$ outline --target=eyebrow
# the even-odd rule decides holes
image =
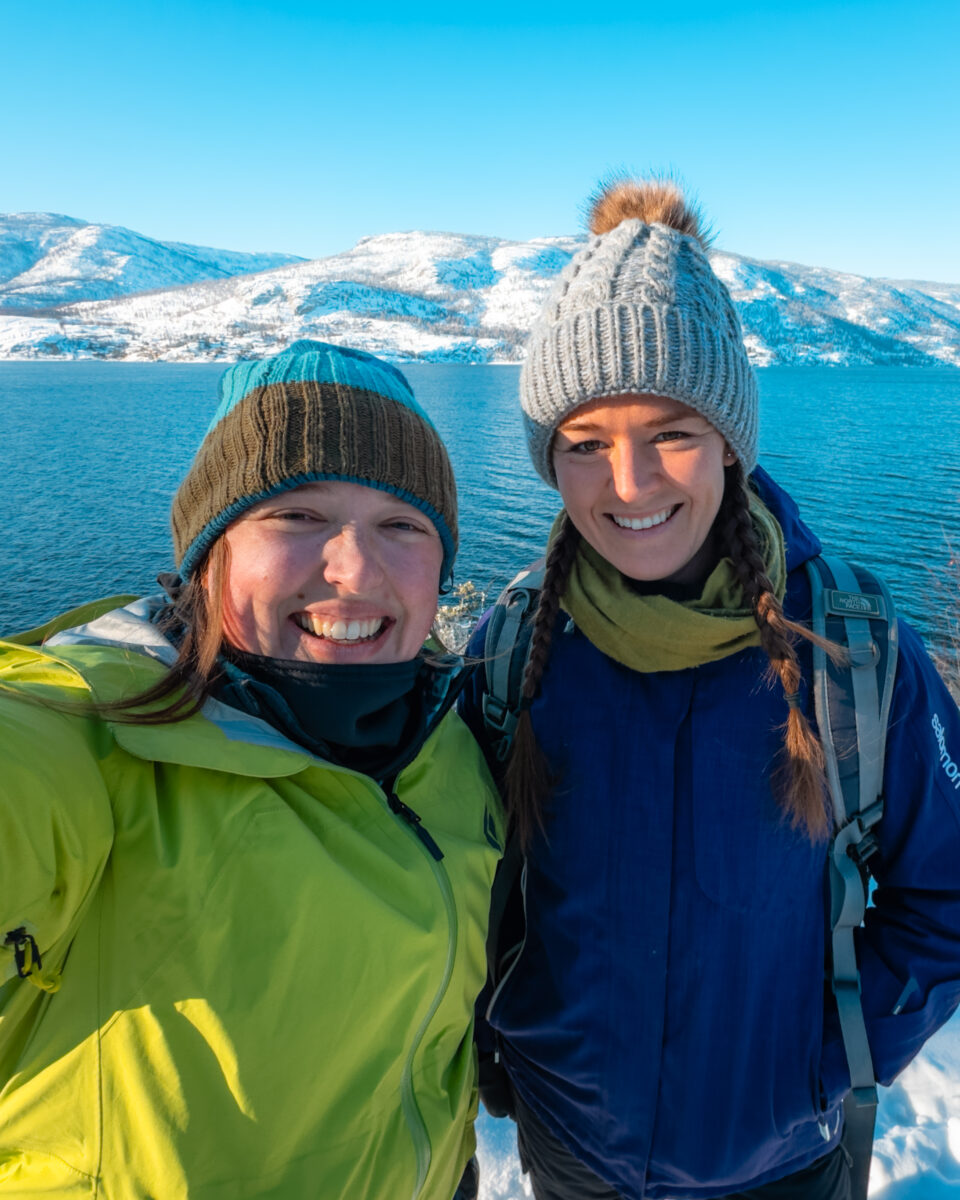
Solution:
[[[673,412],[652,420],[643,423],[649,428],[657,428],[687,420],[707,420],[699,413],[692,411],[688,413]],[[592,420],[589,416],[564,422],[558,431],[562,433],[567,431],[584,432],[596,431],[604,428],[603,424]]]

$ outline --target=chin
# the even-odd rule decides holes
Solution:
[[[374,643],[357,644],[352,646],[318,639],[300,645],[294,657],[304,660],[321,663],[344,664],[362,664],[400,661],[402,656],[392,649],[388,639]]]
[[[625,577],[644,583],[666,582],[674,580],[678,574],[682,574],[685,563],[669,562],[665,564],[657,564],[613,561],[612,563]]]

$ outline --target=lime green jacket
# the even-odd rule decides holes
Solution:
[[[395,784],[396,795],[418,814],[443,854],[439,862],[371,779],[316,759],[258,719],[209,700],[202,715],[168,726],[119,725],[35,702],[105,700],[140,690],[157,679],[171,650],[145,620],[144,600],[43,648],[0,642],[0,1060],[0,1194],[156,1198],[317,1197],[332,1200],[449,1200],[472,1149],[476,1095],[472,1029],[473,1001],[482,984],[489,891],[502,837],[494,788],[471,736],[455,714],[448,712]]]

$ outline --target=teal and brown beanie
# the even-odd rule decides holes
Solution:
[[[520,383],[520,396],[529,449],[536,470],[547,483],[556,488],[551,451],[555,429],[571,411],[591,400],[632,393],[649,393],[682,401],[707,419],[724,437],[748,473],[757,462],[758,392],[735,309],[728,291],[711,267],[698,213],[670,181],[638,181],[619,180],[599,192],[591,207],[589,222],[593,236],[564,269],[529,338]]]
[[[458,541],[456,488],[448,454],[435,428],[418,404],[404,375],[392,365],[364,352],[303,339],[277,355],[258,361],[236,363],[220,380],[220,402],[208,432],[173,501],[171,517],[177,567],[185,582],[214,542],[243,512],[267,497],[312,482],[338,480],[362,484],[394,494],[428,516],[439,532],[444,552],[440,583],[450,576]]]

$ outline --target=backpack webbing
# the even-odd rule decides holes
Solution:
[[[883,813],[882,783],[886,733],[897,661],[897,630],[894,604],[885,584],[866,569],[823,555],[808,562],[814,632],[848,649],[849,665],[834,663],[819,646],[813,648],[813,695],[835,821],[835,832],[828,854],[831,903],[831,977],[851,1079],[851,1090],[844,1101],[845,1145],[852,1159],[853,1200],[866,1199],[877,1101],[876,1082],[862,1010],[853,931],[862,924],[868,896],[869,858],[878,847],[872,831]],[[501,594],[488,622],[484,646],[485,686],[481,702],[484,720],[497,761],[506,760],[520,709],[522,677],[529,651],[534,614],[544,574],[542,559],[518,575]],[[523,862],[512,836],[494,884],[487,950],[491,981],[498,983],[498,938],[501,920]]]
[[[515,730],[521,706],[521,685],[529,650],[533,619],[545,575],[545,561],[541,559],[519,573],[502,592],[491,614],[485,634],[484,651],[485,686],[482,697],[482,713],[496,759],[502,763],[506,760]]]
[[[887,728],[896,667],[898,643],[894,604],[884,583],[864,569],[825,555],[806,564],[812,591],[813,632],[847,647],[850,665],[835,664],[820,647],[813,646],[815,709],[834,812],[835,832],[828,855],[831,903],[831,978],[851,1080],[851,1090],[844,1100],[845,1145],[854,1163],[851,1170],[854,1200],[866,1197],[877,1106],[876,1079],[863,1015],[854,933],[862,923],[868,899],[869,859],[878,847],[873,830],[883,815],[883,769]]]

